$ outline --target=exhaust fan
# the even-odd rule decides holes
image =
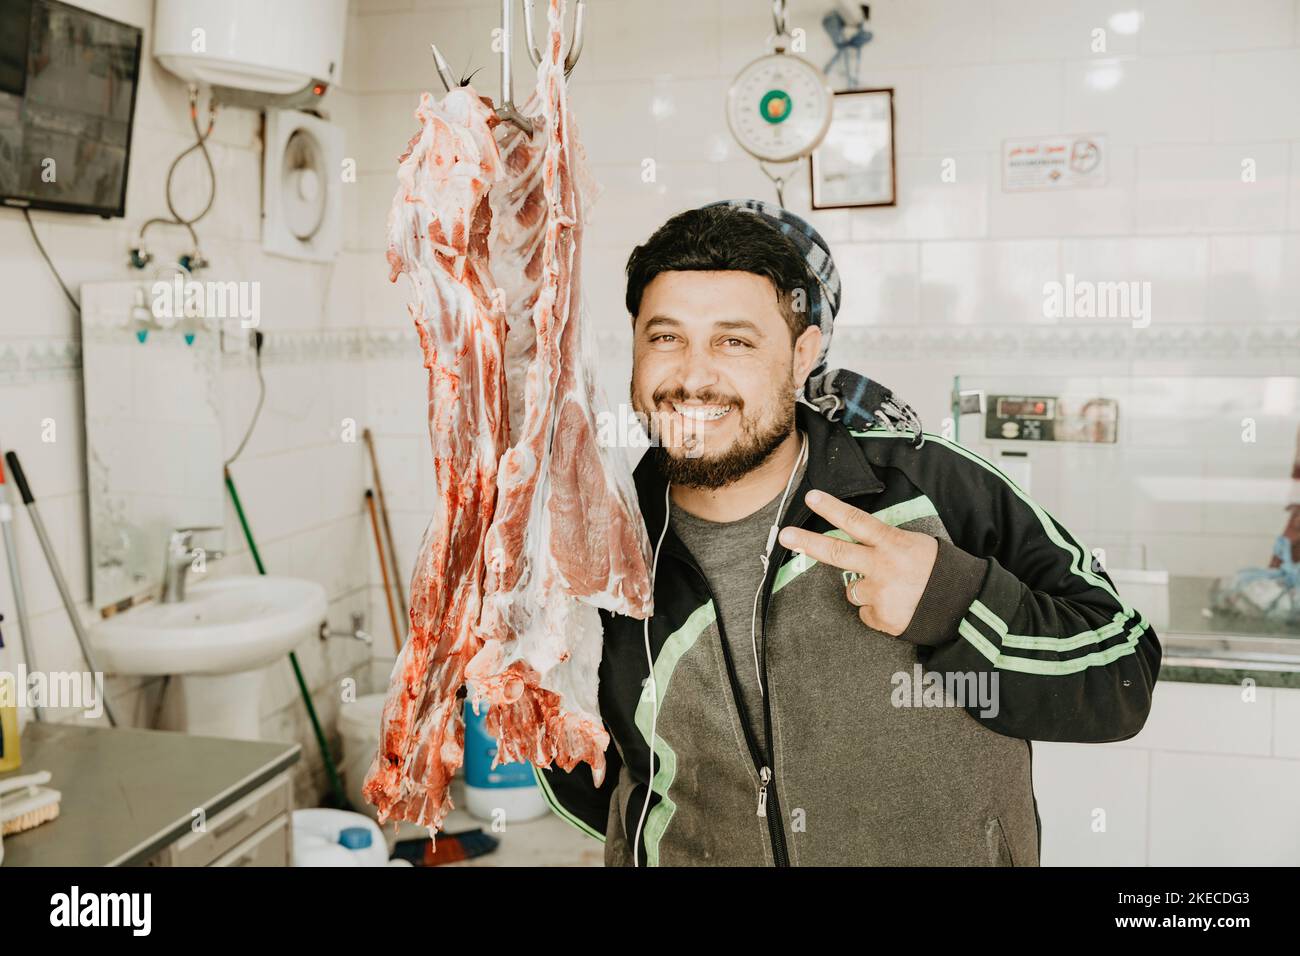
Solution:
[[[267,110],[266,116],[263,175],[262,245],[266,252],[295,259],[330,262],[338,254],[341,238],[342,134],[339,128],[310,114],[291,110]]]

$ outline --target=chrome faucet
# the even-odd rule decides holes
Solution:
[[[193,560],[200,553],[191,546],[192,535],[197,532],[214,531],[222,530],[221,526],[197,526],[185,528],[174,529],[169,536],[166,552],[163,585],[160,603],[177,603],[184,600],[187,574]],[[225,555],[220,551],[205,551],[205,558],[218,559]]]

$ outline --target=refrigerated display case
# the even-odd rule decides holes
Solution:
[[[1300,377],[958,375],[952,386],[953,439],[992,462],[1083,543],[1125,596],[1151,620],[1165,651],[1161,679],[1235,683],[1249,678],[1262,685],[1300,687],[1300,593],[1295,576],[1300,549]]]

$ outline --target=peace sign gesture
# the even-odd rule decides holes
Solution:
[[[811,490],[805,499],[810,508],[853,539],[849,541],[793,527],[783,527],[778,540],[791,550],[857,575],[845,590],[846,599],[859,609],[859,617],[867,626],[896,637],[907,629],[928,583],[938,552],[937,540],[931,535],[898,529],[824,492]]]

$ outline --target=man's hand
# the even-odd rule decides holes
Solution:
[[[804,553],[815,560],[862,575],[845,589],[845,598],[859,609],[859,617],[868,626],[894,637],[902,634],[910,623],[926,587],[938,553],[937,540],[931,535],[897,529],[827,493],[814,490],[807,493],[806,502],[815,512],[855,540],[848,541],[793,527],[783,528],[778,539],[793,551]]]

